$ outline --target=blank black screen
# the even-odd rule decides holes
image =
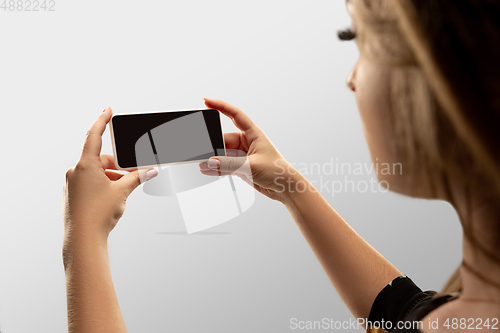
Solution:
[[[219,112],[215,110],[160,112],[125,115],[117,115],[112,118],[113,132],[118,163],[121,168],[132,168],[144,166],[207,159],[212,156],[225,156],[223,136],[221,129]]]

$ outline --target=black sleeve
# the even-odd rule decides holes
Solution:
[[[385,327],[396,327],[398,321],[404,321],[407,316],[415,306],[432,297],[436,293],[433,291],[427,291],[423,292],[410,278],[404,275],[401,275],[393,280],[388,285],[383,288],[377,296],[373,304],[369,315],[368,322],[373,324],[376,323],[386,322]],[[386,323],[390,321],[392,323]]]

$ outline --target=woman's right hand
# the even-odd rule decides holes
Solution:
[[[210,108],[218,110],[232,120],[236,127],[240,129],[241,133],[224,133],[224,139],[227,152],[227,157],[220,156],[214,157],[199,164],[202,174],[215,176],[231,174],[235,174],[248,183],[261,193],[272,199],[285,203],[290,189],[290,184],[294,184],[300,175],[294,167],[284,159],[261,129],[242,111],[236,107],[224,101],[211,99],[205,99],[205,105]]]

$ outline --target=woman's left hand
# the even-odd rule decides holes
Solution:
[[[146,181],[156,176],[158,172],[154,169],[144,170],[134,170],[125,175],[108,170],[109,169],[118,170],[111,155],[100,155],[102,143],[102,135],[112,116],[112,110],[108,107],[102,113],[88,131],[81,156],[77,164],[66,172],[66,184],[64,188],[63,203],[63,215],[65,227],[65,238],[82,235],[94,237],[107,237],[124,212],[126,200],[133,190],[141,184],[141,180]]]

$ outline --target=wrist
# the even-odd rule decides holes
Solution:
[[[77,228],[66,228],[63,241],[62,255],[63,259],[63,263],[65,270],[69,269],[75,261],[88,260],[92,260],[97,257],[107,255],[107,234],[100,233],[89,230],[74,230]]]
[[[295,202],[308,193],[317,192],[317,191],[309,180],[303,175],[294,168],[293,167],[288,174],[285,186],[285,189],[282,194],[282,202],[285,206],[289,206],[294,205]]]

